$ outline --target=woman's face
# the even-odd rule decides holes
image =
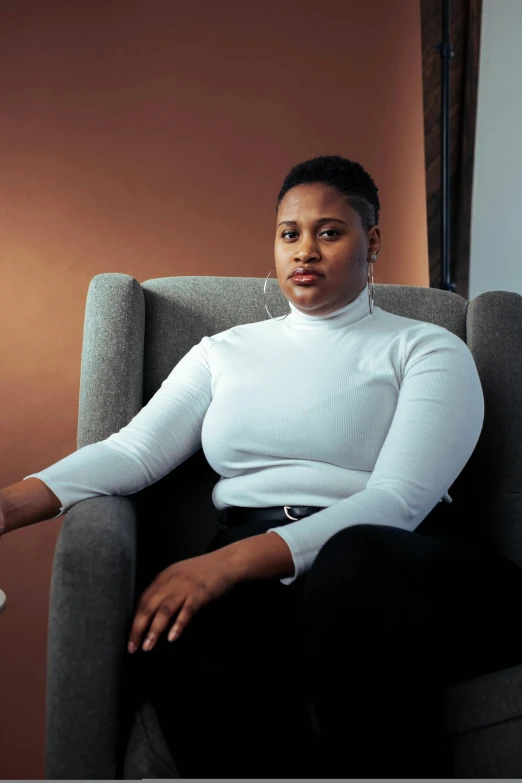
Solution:
[[[357,297],[367,284],[368,267],[367,262],[371,254],[378,254],[380,247],[380,230],[376,225],[366,233],[363,228],[359,214],[347,204],[344,196],[334,187],[321,183],[296,185],[286,193],[278,208],[274,253],[277,276],[282,293],[300,311],[307,314],[321,316],[336,311]],[[307,267],[322,274],[314,283],[298,285],[290,276],[297,267]]]

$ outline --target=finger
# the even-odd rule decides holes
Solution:
[[[136,609],[136,613],[133,622],[129,636],[128,651],[132,653],[139,647],[143,633],[148,628],[151,618],[156,610],[161,598],[158,594],[158,576],[150,586],[145,590],[142,593]]]
[[[151,650],[155,645],[158,639],[169,623],[171,619],[179,607],[179,601],[175,604],[171,603],[162,603],[158,608],[148,632],[142,649],[147,650]]]
[[[187,599],[183,605],[173,626],[168,636],[168,640],[172,641],[178,638],[194,615],[199,607],[194,601]]]
[[[157,587],[154,591],[149,587],[142,595],[139,601],[132,627],[130,632],[128,650],[132,652],[139,647],[143,635],[145,631],[149,626],[152,618],[157,610],[163,596],[159,593]]]
[[[128,650],[132,652],[137,649],[140,645],[143,633],[149,626],[153,611],[150,609],[138,609],[134,619],[132,627],[129,636]]]

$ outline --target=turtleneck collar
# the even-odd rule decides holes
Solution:
[[[303,313],[294,306],[292,302],[288,301],[291,312],[282,322],[291,328],[313,330],[330,330],[343,328],[355,323],[365,318],[370,316],[368,294],[368,286],[365,286],[359,295],[346,305],[334,312],[321,316],[317,316]],[[372,309],[372,317],[381,310],[374,305]]]

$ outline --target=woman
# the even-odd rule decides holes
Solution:
[[[446,777],[449,773],[442,732],[442,694],[446,682],[519,662],[514,625],[509,619],[522,594],[519,569],[463,532],[463,509],[453,509],[448,491],[474,451],[484,419],[484,399],[475,363],[466,343],[443,327],[386,312],[373,304],[373,266],[380,252],[379,203],[376,185],[361,165],[337,156],[321,156],[292,167],[278,195],[276,211],[275,264],[279,285],[291,308],[288,317],[244,324],[203,339],[182,358],[148,404],[122,430],[27,478],[44,482],[64,513],[79,500],[101,494],[132,494],[165,475],[202,446],[209,463],[220,476],[212,495],[224,526],[203,555],[176,562],[161,572],[140,596],[129,637],[130,666],[148,690],[182,777]]]

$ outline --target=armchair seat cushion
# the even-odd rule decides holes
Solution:
[[[522,766],[522,664],[446,686],[444,697],[444,726],[450,750],[453,777],[519,777]]]
[[[123,780],[137,780],[155,778],[180,778],[179,772],[167,745],[156,713],[149,701],[144,698],[139,705],[135,713],[127,744],[124,763]]]

